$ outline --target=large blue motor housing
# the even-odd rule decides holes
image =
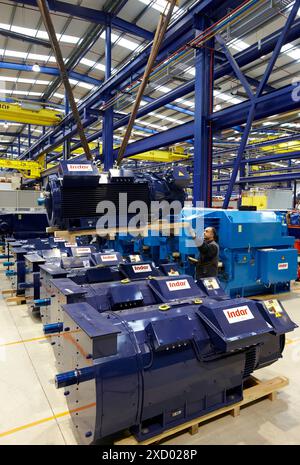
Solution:
[[[165,278],[156,278],[151,282],[158,294],[162,295],[168,290],[170,295],[167,303],[118,311],[100,313],[86,302],[64,305],[64,372],[56,375],[56,386],[64,389],[71,415],[82,444],[98,441],[110,442],[112,435],[129,429],[140,441],[186,421],[227,405],[240,401],[243,397],[243,384],[254,370],[271,364],[280,358],[284,347],[285,333],[293,330],[296,326],[291,320],[278,300],[254,301],[243,298],[236,299],[203,297],[180,297],[189,283],[187,277],[180,276],[176,281]]]
[[[47,237],[46,228],[48,225],[47,216],[45,212],[31,212],[19,211],[21,212],[0,213],[0,236],[12,235],[13,233],[15,239],[32,238],[43,237]]]
[[[287,227],[276,213],[271,211],[247,211],[189,208],[183,208],[182,213],[183,221],[190,223],[197,230],[197,219],[200,224],[200,230],[196,232],[201,236],[204,227],[215,227],[219,237],[220,256],[219,257],[222,267],[219,271],[218,276],[225,291],[233,297],[271,293],[285,292],[290,290],[290,281],[297,278],[297,251],[294,247],[294,239],[288,235]],[[188,264],[187,256],[199,257],[199,252],[192,240],[187,241],[184,235],[179,238],[179,250],[182,262],[186,265]],[[192,273],[187,265],[184,272]]]
[[[49,224],[64,229],[88,229],[95,228],[98,220],[104,213],[97,212],[97,207],[100,201],[111,201],[115,205],[117,216],[121,212],[122,207],[119,201],[119,193],[127,194],[126,210],[128,204],[134,201],[144,201],[149,208],[151,200],[178,200],[183,204],[186,195],[184,189],[189,183],[190,178],[184,167],[167,171],[163,176],[146,173],[134,173],[130,170],[124,169],[112,169],[105,173],[100,174],[96,166],[90,162],[70,162],[62,161],[59,165],[57,174],[50,175],[45,193],[45,205]],[[126,217],[126,225],[130,218]]]

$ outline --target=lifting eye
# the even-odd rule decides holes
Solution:
[[[170,309],[172,307],[168,306],[170,305],[164,304],[159,306],[159,310],[164,311],[166,311]]]
[[[127,278],[122,280],[121,281],[122,284],[126,284],[130,282],[130,280],[131,279]]]
[[[204,302],[200,299],[196,299],[192,302],[194,302],[194,304],[201,304]]]

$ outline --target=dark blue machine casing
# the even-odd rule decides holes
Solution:
[[[280,357],[284,346],[283,335],[275,334],[280,323],[280,334],[293,330],[296,326],[287,316],[285,310],[280,306],[282,316],[275,321],[271,312],[268,322],[264,316],[265,309],[255,302],[247,299],[234,299],[215,302],[207,297],[200,303],[174,301],[169,303],[169,311],[157,305],[113,312],[98,313],[96,309],[85,303],[76,303],[64,306],[67,324],[70,331],[76,330],[76,347],[72,338],[66,339],[64,367],[67,371],[56,377],[57,387],[66,387],[67,401],[71,412],[85,405],[91,405],[89,412],[78,416],[71,413],[74,423],[83,443],[94,441],[129,428],[140,441],[188,420],[241,400],[243,396],[243,383],[255,369],[271,364]],[[76,350],[80,345],[81,353]]]

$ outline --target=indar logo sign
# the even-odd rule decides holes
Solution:
[[[76,171],[87,172],[91,172],[93,171],[92,166],[83,164],[68,164],[67,167],[68,167],[68,171],[72,172]]]
[[[288,269],[288,263],[279,263],[278,266],[278,270],[284,270]]]
[[[146,264],[142,265],[133,265],[132,267],[134,272],[137,273],[142,272],[146,272],[151,271],[151,266],[149,264]]]
[[[254,316],[251,312],[248,306],[240,306],[242,307],[230,308],[232,309],[223,310],[224,313],[227,319],[230,324],[252,319],[254,318]]]
[[[167,281],[166,283],[169,290],[169,291],[173,291],[185,289],[190,289],[190,286],[188,281],[186,280],[188,279],[183,279],[179,280]]]
[[[114,253],[114,255],[105,255],[101,256],[101,261],[105,262],[112,261],[117,261],[117,257]]]

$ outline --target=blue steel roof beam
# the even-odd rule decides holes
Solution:
[[[0,135],[1,136],[12,137],[16,137],[20,136],[22,138],[28,139],[28,134],[23,134],[15,132],[2,132],[1,130]],[[38,139],[39,137],[40,136],[35,136],[31,135],[31,138],[34,139]],[[1,140],[0,143],[1,145]]]
[[[300,140],[300,135],[296,134],[294,135],[288,135],[290,136],[275,139],[267,140],[263,142],[252,144],[247,145],[245,149],[253,149],[265,146],[269,146],[273,144],[276,144],[288,142],[295,140]],[[229,148],[231,149],[225,149],[221,151],[217,152],[215,150],[214,155],[217,156],[221,156],[226,153],[231,152],[235,149],[233,148]],[[228,142],[228,144],[235,145],[239,146],[239,142]],[[223,140],[222,143],[226,143]]]
[[[254,95],[251,88],[249,83],[239,67],[236,61],[232,55],[224,40],[221,35],[217,34],[216,36],[216,40],[218,41],[222,48],[231,66],[234,73],[238,79],[239,79],[243,86],[247,94],[249,99],[253,99]]]
[[[270,35],[262,39],[261,39],[260,43],[256,43],[244,50],[234,55],[234,57],[240,68],[254,61],[263,56],[273,52],[275,46],[278,38],[282,32],[283,28]],[[299,38],[300,34],[300,19],[295,21],[293,25],[287,33],[285,38],[284,43],[291,42]],[[220,78],[231,73],[231,67],[228,63],[218,67],[214,76],[215,80]]]
[[[279,161],[283,160],[298,159],[300,158],[300,151],[294,151],[296,152],[282,153],[277,153],[271,154],[267,156],[264,156],[257,158],[242,159],[241,164],[257,165],[271,163],[271,162],[279,160]],[[230,168],[233,166],[233,162],[230,162],[222,164],[217,164],[213,165],[213,169]]]
[[[68,3],[55,0],[47,0],[49,11],[62,13],[83,19],[89,22],[105,25],[110,22],[113,28],[117,29],[122,31],[142,38],[151,41],[153,37],[152,33],[138,26],[132,24],[107,12],[96,10],[96,9],[79,6]],[[36,0],[13,0],[17,3],[37,7]]]
[[[150,137],[142,141],[138,141],[128,145],[126,156],[130,156],[135,154],[165,146],[171,145],[177,142],[189,139],[194,137],[194,121],[189,122]],[[258,98],[254,120],[258,120],[275,114],[300,108],[298,102],[293,101],[291,97],[294,86],[291,85],[264,95]],[[226,129],[236,124],[242,124],[246,122],[251,105],[251,101],[247,101],[236,105],[232,106],[225,110],[214,113],[211,118],[214,124],[214,130]]]
[[[296,180],[300,179],[300,172],[294,172],[292,173],[282,174],[270,176],[270,175],[266,176],[244,177],[239,179],[241,180],[237,181],[236,180],[236,184],[255,183],[255,184],[264,183],[283,182],[285,181]],[[229,178],[225,180],[215,181],[213,183],[214,186],[224,186],[228,184],[229,182]]]
[[[292,96],[295,86],[290,85],[262,95],[258,101],[255,120],[259,120],[277,114],[299,109],[299,102],[293,100]],[[246,122],[250,106],[249,100],[227,108],[218,112],[213,113],[211,117],[213,124],[214,130],[218,131],[242,124]]]
[[[141,55],[132,61],[132,62],[102,85],[101,88],[89,95],[82,103],[79,108],[87,107],[95,105],[101,101],[101,95],[106,91],[110,91],[114,88],[118,88],[119,85],[146,62],[148,54],[146,49]],[[185,17],[175,22],[170,28],[166,35],[165,46],[165,52],[167,56],[168,46],[171,46],[173,39],[173,45],[176,36],[177,40],[175,49],[179,47],[180,38],[184,39],[181,44],[192,38],[192,30],[187,31],[186,36],[182,36],[186,28],[186,22],[191,29],[193,23],[192,19],[195,12],[203,11],[212,1],[201,2],[201,6],[192,7]],[[281,31],[281,30],[262,40],[262,45],[260,49],[257,43],[234,56],[239,66],[243,66],[255,60],[267,52],[268,48],[271,52]],[[194,90],[194,81],[191,81],[165,96],[157,100],[157,104],[153,103],[155,109],[173,101],[177,98],[186,95]],[[287,35],[286,40],[291,41],[299,37],[300,27],[300,20],[298,20],[290,30]],[[231,73],[231,69],[230,65],[221,65],[216,70],[214,77],[216,79]],[[70,115],[63,120],[60,126],[61,130],[64,124],[70,124],[72,117]],[[138,113],[138,118],[142,115]],[[36,156],[39,154],[37,150]],[[31,149],[34,150],[35,146]]]
[[[28,72],[32,72],[32,66],[24,64],[0,61],[0,69],[8,69]],[[68,71],[69,78],[75,79],[79,81],[88,83],[97,86],[99,86],[102,82],[91,77],[74,71]],[[40,66],[40,73],[56,76],[59,76],[59,71],[57,68],[42,66]]]
[[[33,44],[36,45],[42,46],[47,48],[51,48],[51,47],[50,43],[45,40],[36,38],[37,37],[32,37],[28,35],[23,34],[14,32],[9,30],[0,28],[0,35],[3,36],[20,41],[28,42]]]

